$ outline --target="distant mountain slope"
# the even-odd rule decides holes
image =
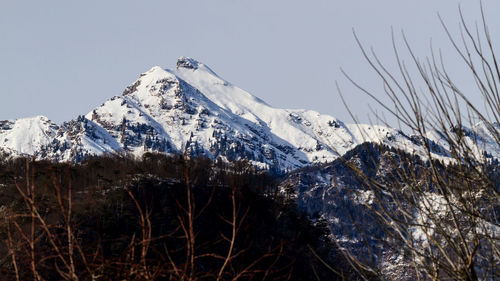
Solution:
[[[457,195],[448,194],[451,203],[444,203],[443,196],[444,191],[429,174],[429,165],[419,157],[398,149],[372,143],[364,143],[345,153],[342,157],[330,163],[305,167],[286,174],[280,184],[281,192],[293,198],[300,209],[306,212],[313,218],[328,225],[333,239],[338,242],[340,247],[346,250],[362,262],[374,268],[378,268],[384,280],[417,280],[412,261],[415,257],[408,254],[408,245],[403,243],[392,234],[402,230],[412,237],[415,247],[430,247],[426,239],[436,239],[445,240],[444,236],[430,234],[422,220],[435,213],[440,215],[428,220],[451,225],[451,220],[441,219],[449,214],[450,206],[459,206]],[[496,206],[497,197],[488,197],[484,184],[465,180],[469,175],[463,176],[460,168],[436,164],[435,168],[448,178],[445,184],[453,186],[455,192],[463,188],[468,193],[477,194],[467,199],[467,203],[477,206],[485,205],[480,208],[486,211],[493,204],[494,212],[485,211],[479,219],[474,216],[474,225],[479,233],[487,226],[494,237],[498,237],[500,230]],[[490,270],[488,256],[489,239],[483,238],[479,243],[480,258],[476,258],[474,264],[476,272],[487,275]],[[484,174],[495,191],[500,187],[500,168],[497,161],[491,161],[488,165],[482,166]],[[460,212],[454,213],[464,221],[468,210],[458,208]],[[458,236],[455,226],[444,228]],[[405,186],[414,184],[421,187],[412,189]],[[450,247],[448,243],[442,242],[443,247]],[[398,218],[405,222],[398,225]]]
[[[49,145],[53,139],[54,139],[59,128],[47,118],[43,116],[35,116],[37,117],[19,119],[12,121],[0,121],[0,148],[4,149],[7,153],[20,154],[26,154],[33,155],[37,153],[45,146]]]
[[[155,67],[144,73],[119,96],[112,97],[84,116],[79,116],[58,126],[43,116],[31,118],[0,122],[0,149],[11,156],[32,155],[39,159],[49,159],[57,161],[80,161],[88,156],[106,153],[131,153],[138,156],[147,151],[155,151],[167,153],[185,153],[229,160],[246,159],[263,168],[273,167],[282,170],[290,170],[314,163],[330,162],[349,150],[366,141],[374,141],[423,155],[423,150],[419,142],[398,130],[382,126],[372,126],[360,124],[347,124],[331,116],[308,110],[293,110],[273,108],[258,98],[224,80],[207,66],[191,58],[181,57],[177,62],[177,67],[172,70]],[[498,158],[500,151],[496,145],[490,143],[486,126],[469,129],[471,138],[479,135],[485,148]],[[437,157],[447,157],[447,151],[440,143],[439,133],[430,134]]]

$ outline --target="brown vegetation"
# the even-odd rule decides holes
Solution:
[[[385,233],[381,239],[388,248],[397,249],[406,272],[410,272],[410,278],[414,280],[497,280],[500,276],[500,184],[498,160],[487,153],[481,139],[466,129],[480,123],[494,140],[493,146],[500,147],[500,96],[499,92],[500,80],[499,65],[484,15],[479,26],[472,28],[468,25],[460,11],[462,33],[457,41],[443,22],[443,27],[457,53],[464,63],[477,87],[477,94],[483,98],[485,108],[477,107],[451,77],[440,53],[431,52],[431,56],[422,60],[418,59],[403,34],[404,43],[416,72],[409,70],[410,64],[405,63],[394,40],[394,50],[398,71],[394,72],[387,69],[373,51],[370,55],[356,37],[364,56],[383,83],[383,90],[393,105],[383,103],[372,90],[366,89],[349,78],[356,86],[382,106],[402,124],[404,131],[409,129],[424,151],[425,157],[423,162],[416,157],[409,157],[396,153],[386,155],[387,169],[393,173],[391,182],[365,174],[353,163],[346,162],[370,189],[374,202],[367,205]],[[439,132],[443,144],[450,152],[448,163],[443,163],[435,152],[428,138],[428,132]],[[369,270],[378,274],[379,279],[387,279],[383,268],[363,261],[351,253],[345,252],[355,268]],[[381,253],[373,252],[374,257]],[[422,90],[416,85],[423,85]]]
[[[180,156],[170,157],[158,154],[145,154],[142,160],[137,161],[127,157],[109,156],[91,158],[80,164],[58,164],[20,159],[4,161],[0,167],[0,175],[2,179],[0,237],[4,242],[0,248],[0,272],[5,279],[16,280],[281,280],[353,279],[354,275],[347,268],[344,261],[327,238],[327,230],[312,224],[303,213],[298,211],[293,203],[280,195],[272,177],[243,162],[233,164],[213,163],[207,159],[186,159]],[[338,276],[322,262],[333,264]]]

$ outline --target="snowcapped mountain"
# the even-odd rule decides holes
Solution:
[[[24,118],[13,121],[0,121],[0,148],[4,149],[6,152],[16,154],[27,154],[31,155],[35,154],[50,143],[55,138],[58,127],[47,118],[43,116],[37,116],[30,118]]]
[[[11,156],[32,155],[40,159],[49,159],[57,161],[82,161],[86,156],[107,153],[131,153],[140,157],[144,152],[153,151],[167,153],[185,153],[229,160],[246,159],[261,167],[273,167],[283,170],[295,169],[312,163],[330,162],[356,146],[367,141],[375,141],[422,154],[422,148],[415,140],[398,130],[382,126],[373,126],[358,124],[347,124],[331,116],[308,110],[275,109],[258,98],[224,80],[207,66],[191,58],[180,57],[175,68],[171,70],[156,66],[144,73],[119,96],[112,97],[84,116],[80,116],[59,126],[42,116],[11,121],[0,121],[0,149]],[[430,139],[436,143],[436,154],[446,157],[446,149],[439,144],[439,134],[434,134]],[[494,155],[500,155],[499,149],[495,146]],[[473,129],[485,136],[487,142],[487,133]]]

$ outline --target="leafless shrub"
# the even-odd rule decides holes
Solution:
[[[272,280],[284,280],[290,277],[293,267],[293,261],[285,265],[281,260],[285,242],[271,240],[266,250],[260,254],[252,253],[252,258],[245,258],[253,242],[244,232],[250,226],[245,223],[251,206],[243,203],[237,179],[231,180],[232,186],[216,192],[217,185],[212,186],[212,192],[195,195],[193,183],[201,173],[192,170],[208,168],[202,160],[199,167],[190,167],[190,160],[184,160],[184,183],[176,181],[176,192],[171,194],[171,213],[158,220],[158,202],[153,203],[155,187],[147,184],[134,185],[131,179],[116,181],[125,185],[116,191],[119,196],[117,206],[128,204],[132,221],[136,219],[137,229],[132,233],[109,237],[88,238],[101,233],[85,225],[92,216],[82,220],[81,216],[89,216],[84,208],[102,208],[99,204],[112,204],[112,200],[92,197],[88,206],[83,201],[88,192],[94,192],[100,197],[113,196],[113,192],[102,186],[90,187],[74,192],[71,179],[71,166],[67,166],[63,174],[54,171],[50,182],[40,187],[34,162],[27,159],[24,165],[25,173],[23,177],[14,176],[15,198],[10,205],[4,205],[1,210],[3,220],[0,224],[0,234],[4,239],[4,245],[0,250],[5,256],[0,262],[0,267],[8,278],[19,280],[31,279],[36,280],[192,280],[212,279],[217,280],[248,280],[258,276]],[[218,222],[213,224],[227,226],[217,228],[218,235],[205,235],[206,229],[201,229],[199,221],[208,218],[203,214],[209,211],[211,219],[216,211]],[[170,217],[174,220],[174,226],[161,232],[153,225],[159,222],[167,224]],[[230,202],[230,206],[215,207],[213,200],[216,195],[223,198],[221,202]],[[114,212],[127,212],[111,206],[103,206]],[[108,247],[114,247],[111,254],[105,252]],[[180,186],[184,186],[184,196],[181,191]],[[166,187],[161,194],[169,192]],[[98,210],[103,215],[109,214]],[[209,241],[214,236],[219,238]]]
[[[500,277],[500,223],[498,213],[500,209],[499,162],[487,149],[493,147],[497,153],[500,146],[500,72],[495,50],[481,4],[482,22],[473,28],[467,24],[460,9],[461,29],[460,37],[456,39],[441,19],[444,30],[477,86],[477,94],[482,96],[485,108],[477,107],[452,78],[440,52],[436,52],[431,47],[431,56],[421,60],[414,53],[404,34],[402,35],[405,48],[408,52],[412,64],[405,64],[393,33],[393,47],[398,70],[392,72],[381,61],[373,50],[368,51],[355,36],[364,57],[382,82],[385,95],[393,104],[385,104],[374,91],[363,87],[346,73],[347,78],[358,88],[396,118],[404,132],[409,130],[424,153],[417,157],[410,157],[404,153],[384,152],[382,158],[386,161],[384,169],[390,173],[389,177],[369,176],[354,163],[345,162],[362,180],[371,194],[372,201],[364,204],[385,233],[380,239],[384,246],[402,259],[401,264],[414,280],[495,280]],[[368,262],[349,251],[344,251],[355,269],[372,271],[382,279],[395,278],[382,272],[380,252],[372,252],[372,256],[379,264]],[[436,153],[429,138],[430,133],[439,134],[439,143],[449,151],[445,158]],[[481,130],[493,140],[487,143],[466,126]],[[418,88],[419,82],[423,82],[423,89]],[[380,115],[376,115],[377,119],[384,122]],[[409,70],[412,65],[416,72]],[[364,226],[358,225],[362,232]]]

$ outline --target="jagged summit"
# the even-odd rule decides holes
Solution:
[[[201,63],[198,61],[194,59],[187,57],[182,56],[178,58],[177,63],[177,68],[178,68],[197,69]]]
[[[215,73],[210,67],[203,63],[195,59],[188,57],[180,56],[182,57],[178,57],[176,70],[181,71],[185,71],[196,72],[199,76],[202,72],[203,73],[223,82],[224,83],[229,84],[228,82],[224,80]]]
[[[8,152],[21,155],[34,155],[44,146],[48,145],[56,135],[57,130],[59,129],[57,125],[44,116],[40,115],[28,118],[23,118],[11,121],[8,120],[4,121],[0,121],[0,148]]]
[[[310,110],[293,110],[274,108],[250,93],[233,85],[217,75],[206,65],[192,58],[180,57],[174,69],[166,69],[156,66],[141,74],[136,81],[126,88],[121,96],[114,96],[84,116],[80,116],[59,126],[42,116],[11,121],[0,121],[0,150],[14,156],[29,154],[41,159],[51,159],[57,161],[81,161],[90,155],[127,152],[139,156],[148,151],[168,153],[184,153],[228,160],[247,159],[255,165],[280,169],[293,169],[313,163],[332,161],[342,154],[366,141],[374,141],[404,149],[417,154],[424,150],[411,138],[397,130],[386,127],[344,123],[336,118]],[[483,125],[471,129],[482,135],[481,144],[498,157],[500,151]],[[440,139],[437,133],[429,136],[435,143],[439,156],[446,157],[446,148],[439,145]]]

